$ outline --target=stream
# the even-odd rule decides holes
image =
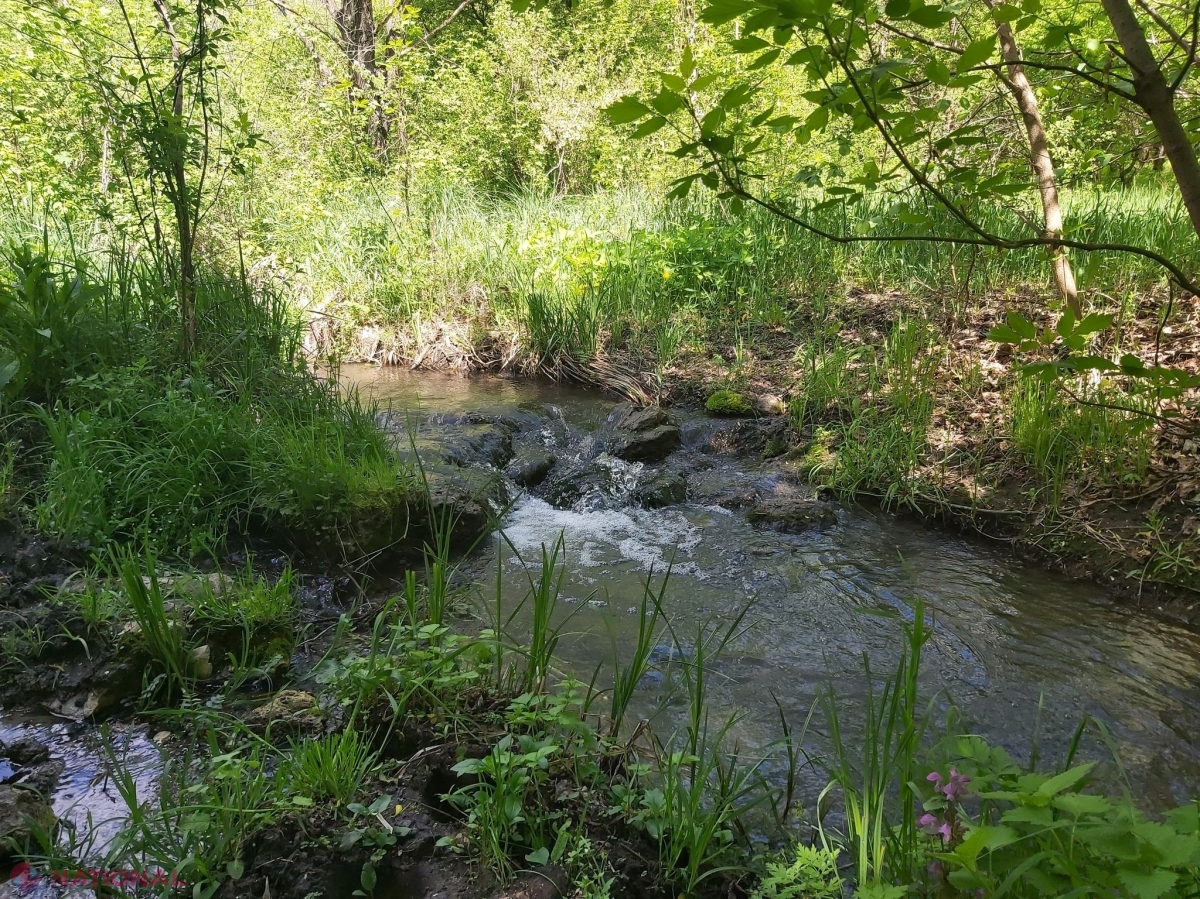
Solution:
[[[492,606],[498,569],[505,616],[538,576],[543,549],[563,539],[563,578],[555,625],[561,630],[556,655],[564,671],[586,681],[599,669],[599,684],[635,639],[646,580],[657,587],[670,567],[663,606],[685,654],[704,623],[728,625],[747,607],[742,630],[712,663],[708,699],[715,726],[736,715],[730,734],[742,759],[777,758],[781,709],[798,735],[818,698],[833,688],[849,740],[853,742],[867,687],[863,657],[869,657],[876,684],[894,668],[904,643],[903,627],[920,599],[936,621],[921,669],[922,690],[942,710],[955,706],[969,729],[1025,761],[1036,744],[1042,759],[1058,763],[1086,715],[1103,722],[1118,749],[1136,802],[1151,813],[1193,799],[1200,780],[1200,633],[1151,610],[1112,600],[1096,585],[1075,582],[1017,560],[998,545],[960,537],[879,512],[812,497],[785,462],[763,457],[779,419],[737,422],[671,409],[671,421],[628,409],[592,391],[543,383],[430,375],[352,365],[341,371],[342,381],[379,405],[381,422],[402,453],[418,453],[431,478],[506,487],[503,534],[488,535],[458,569],[483,609]],[[0,711],[0,745],[29,737],[47,747],[64,769],[52,798],[55,812],[98,848],[111,840],[125,809],[108,772],[108,751],[122,755],[144,794],[152,793],[162,759],[146,727],[114,721],[107,728],[16,714]],[[630,711],[664,736],[683,724],[687,709],[668,682],[675,650],[663,634]],[[810,767],[801,778],[797,799],[810,810],[825,780]],[[804,737],[804,750],[817,755],[829,750],[819,710]],[[1083,743],[1082,756],[1106,761],[1110,751],[1093,735]],[[761,768],[782,783],[786,775],[780,762],[768,761]],[[378,586],[394,589],[403,575],[397,569]],[[462,624],[487,626],[479,616]]]
[[[1200,774],[1200,634],[1163,616],[1113,600],[1095,585],[1076,582],[1021,561],[995,544],[954,536],[884,513],[829,504],[812,526],[780,530],[749,523],[745,506],[794,489],[785,466],[743,453],[720,451],[729,422],[675,410],[683,445],[660,464],[627,463],[598,452],[596,435],[617,404],[585,389],[525,382],[423,375],[357,366],[342,377],[395,414],[400,410],[418,448],[461,444],[464,432],[480,434],[482,417],[500,421],[512,432],[516,461],[548,451],[558,459],[545,483],[525,491],[510,483],[511,508],[504,520],[505,539],[494,537],[471,564],[484,604],[493,602],[496,555],[500,556],[506,604],[520,599],[537,573],[542,546],[565,541],[558,656],[583,681],[635,639],[645,579],[672,566],[664,607],[684,644],[704,621],[731,620],[750,602],[746,631],[714,662],[709,701],[715,717],[740,716],[732,735],[748,758],[782,737],[777,700],[797,733],[821,693],[833,686],[846,724],[860,719],[865,688],[864,653],[876,674],[891,673],[903,644],[902,625],[919,597],[937,621],[921,667],[923,691],[960,710],[967,727],[1024,761],[1036,743],[1044,760],[1059,762],[1084,716],[1094,716],[1112,733],[1138,803],[1153,812],[1195,797]],[[687,501],[656,509],[638,507],[638,486],[666,471],[680,472],[687,482]],[[667,730],[682,722],[686,709],[671,703],[651,671],[632,713],[665,720]],[[591,489],[578,496],[556,484],[554,475],[590,460],[605,478],[581,478]],[[1100,739],[1089,739],[1081,752],[1086,758],[1110,759]],[[810,751],[824,750],[819,712],[807,736]],[[824,782],[813,776],[801,796],[812,802]]]

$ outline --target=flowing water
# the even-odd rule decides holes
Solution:
[[[919,597],[934,614],[937,626],[924,658],[922,687],[943,706],[952,702],[972,730],[1025,759],[1036,743],[1044,759],[1060,760],[1082,718],[1093,715],[1111,732],[1140,804],[1153,810],[1195,797],[1200,776],[1200,634],[1153,612],[1111,600],[1095,585],[1074,582],[1020,561],[997,546],[957,537],[861,508],[839,508],[832,523],[790,535],[750,525],[742,511],[712,502],[712,496],[772,492],[785,476],[780,465],[706,450],[720,424],[703,416],[681,417],[685,445],[667,464],[688,474],[689,502],[658,510],[638,508],[628,497],[653,468],[600,457],[599,462],[614,470],[605,496],[586,495],[565,509],[520,490],[504,522],[505,540],[496,537],[470,566],[485,593],[499,552],[507,604],[526,593],[544,546],[565,539],[565,575],[559,619],[566,620],[557,654],[582,680],[633,643],[645,580],[672,566],[665,607],[683,643],[708,619],[731,620],[748,602],[747,629],[715,663],[709,704],[718,713],[740,715],[734,734],[744,753],[759,751],[781,737],[777,699],[797,731],[820,693],[832,684],[852,721],[865,691],[864,653],[877,673],[891,670],[903,644],[902,625]],[[417,446],[432,447],[450,436],[466,412],[504,416],[522,441],[547,448],[561,465],[596,453],[593,436],[615,404],[593,393],[547,384],[426,376],[368,368],[343,373],[365,394],[398,412],[417,430]],[[656,728],[670,728],[682,715],[653,671],[646,679],[635,713],[659,716]],[[808,736],[811,750],[822,750],[820,714]],[[1103,758],[1107,751],[1098,739],[1086,744],[1084,754]]]
[[[826,522],[787,534],[749,524],[741,500],[786,492],[793,480],[782,465],[715,449],[726,425],[699,415],[679,415],[684,444],[665,464],[626,463],[602,453],[597,437],[616,403],[594,393],[559,386],[495,379],[471,380],[352,366],[342,378],[392,411],[385,418],[402,449],[414,445],[433,464],[483,420],[503,422],[517,453],[554,453],[557,471],[584,462],[603,474],[603,489],[586,489],[571,503],[550,504],[545,486],[524,492],[511,483],[503,537],[495,536],[460,565],[485,605],[489,603],[498,563],[506,612],[526,594],[544,548],[564,539],[564,580],[556,623],[563,629],[556,656],[582,680],[629,650],[637,632],[637,613],[648,577],[657,586],[670,565],[665,607],[685,653],[702,623],[733,621],[749,603],[745,630],[713,664],[708,706],[716,717],[739,716],[731,734],[744,758],[766,752],[781,737],[780,708],[798,732],[820,694],[832,686],[848,723],[863,705],[865,655],[876,673],[891,670],[903,644],[903,628],[919,598],[935,616],[936,628],[923,660],[922,687],[942,710],[954,704],[970,728],[1024,760],[1036,742],[1043,758],[1060,759],[1082,718],[1093,715],[1111,732],[1139,804],[1152,812],[1196,797],[1200,776],[1200,633],[1154,613],[1114,601],[1095,585],[1076,583],[1021,562],[994,545],[963,539],[861,508],[837,507]],[[110,841],[126,811],[108,770],[113,751],[135,778],[141,796],[152,795],[163,760],[145,728],[113,721],[108,728],[0,713],[0,744],[30,737],[48,746],[65,768],[53,797],[54,811],[98,851]],[[657,733],[669,733],[686,714],[668,680],[677,650],[664,634],[630,713],[652,719]],[[637,490],[664,467],[686,475],[689,501],[658,509],[643,508],[635,500]],[[811,770],[802,779],[799,798],[810,809],[823,780]],[[819,712],[807,734],[805,749],[818,754],[826,749]],[[1103,759],[1108,751],[1098,739],[1084,744],[1084,755]],[[0,783],[11,775],[0,758]],[[782,779],[779,762],[764,767]]]

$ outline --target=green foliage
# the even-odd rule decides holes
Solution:
[[[856,748],[844,734],[836,695],[830,689],[824,703],[834,753],[825,767],[832,779],[824,792],[839,791],[845,808],[847,838],[859,889],[915,882],[919,862],[916,818],[911,784],[916,781],[923,736],[930,723],[929,714],[920,708],[919,679],[922,652],[933,631],[922,601],[915,602],[911,623],[904,624],[905,643],[894,674],[876,691],[868,657],[863,657],[868,684],[860,747]]]
[[[789,850],[790,860],[786,857],[766,863],[767,873],[761,879],[751,895],[753,899],[840,899],[843,895],[843,885],[839,874],[837,853],[827,848],[819,848],[797,843]]]
[[[1109,895],[1140,899],[1175,899],[1194,895],[1200,886],[1200,819],[1195,801],[1176,808],[1161,823],[1144,818],[1128,797],[1116,800],[1085,790],[1095,764],[1079,764],[1052,774],[1023,772],[1002,749],[991,747],[976,737],[958,739],[954,752],[960,767],[971,775],[972,790],[982,803],[978,820],[969,823],[961,840],[952,849],[939,854],[948,871],[949,882],[964,893],[982,889],[986,894],[1037,897],[1069,895]]]
[[[281,819],[288,810],[305,806],[280,798],[275,781],[268,773],[269,751],[259,742],[222,752],[216,732],[209,731],[205,754],[167,761],[157,787],[157,798],[140,795],[137,776],[114,757],[109,758],[115,785],[129,815],[105,852],[106,867],[121,868],[131,858],[146,866],[170,872],[188,886],[192,896],[211,897],[223,881],[240,878],[244,870],[243,855],[252,834]]]
[[[291,743],[288,758],[277,775],[284,789],[294,797],[304,797],[315,802],[333,801],[340,806],[346,806],[357,797],[371,771],[378,765],[379,753],[372,746],[369,738],[360,733],[353,725],[340,731],[317,738]]]
[[[192,660],[182,622],[172,608],[168,607],[158,576],[154,556],[148,553],[144,559],[131,549],[118,549],[114,551],[112,565],[115,573],[119,575],[132,616],[138,627],[138,633],[150,654],[154,668],[144,676],[143,695],[150,696],[161,691],[169,701],[188,690],[193,674]]]
[[[551,799],[554,777],[567,768],[578,783],[594,781],[600,773],[593,757],[599,740],[580,718],[585,695],[580,683],[567,681],[553,695],[526,693],[512,701],[506,716],[507,732],[485,757],[464,759],[452,768],[460,777],[477,778],[447,795],[447,800],[467,813],[466,832],[484,864],[506,877],[512,874],[514,858],[542,864],[561,853],[560,840],[569,838],[565,811],[555,810]]]
[[[473,642],[466,638],[449,633],[447,628],[431,624],[415,626],[401,619],[397,613],[398,599],[393,598],[376,617],[367,653],[347,652],[339,658],[328,658],[317,670],[317,681],[329,687],[344,709],[367,712],[382,707],[398,718],[423,716],[432,721],[443,721],[459,700],[479,684],[480,672]]]
[[[736,391],[728,389],[723,389],[715,392],[708,397],[705,403],[705,410],[713,415],[725,417],[742,417],[754,415],[755,410],[751,403],[741,394]]]
[[[25,244],[12,250],[4,262],[13,274],[12,284],[0,284],[0,395],[42,403],[53,403],[68,380],[79,372],[94,372],[105,322],[97,315],[96,301],[100,292],[89,280],[83,265],[57,266],[44,251],[38,252]]]

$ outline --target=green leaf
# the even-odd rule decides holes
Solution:
[[[662,115],[666,116],[682,108],[685,104],[684,98],[678,94],[667,90],[662,90],[649,101],[653,109]]]
[[[954,17],[954,13],[933,5],[921,5],[910,11],[907,16],[910,21],[927,28],[939,28],[949,23]]]
[[[717,77],[717,73],[709,73],[698,78],[690,84],[689,88],[691,91],[698,92],[702,91],[716,81]]]
[[[678,92],[684,91],[687,87],[687,82],[684,77],[674,74],[673,73],[660,73],[660,78],[664,87],[668,90]]]
[[[956,64],[956,72],[961,73],[987,61],[995,51],[997,39],[993,36],[974,41],[965,49]]]
[[[912,4],[912,0],[888,0],[885,9],[885,15],[891,18],[905,18],[910,9]]]
[[[781,48],[775,48],[764,53],[753,61],[747,67],[748,71],[756,70],[765,67],[769,65],[779,58],[782,52]]]
[[[766,40],[756,35],[751,35],[740,39],[731,41],[730,45],[732,49],[739,53],[746,53],[757,52],[768,48],[772,45]]]
[[[1019,313],[1012,311],[1006,315],[1006,322],[1011,329],[1023,339],[1030,340],[1035,339],[1037,334],[1036,327],[1027,319]]]
[[[1113,315],[1092,313],[1085,316],[1079,323],[1075,330],[1076,333],[1084,336],[1101,331],[1106,330],[1112,326],[1114,319]]]
[[[932,59],[925,67],[924,72],[927,78],[935,84],[943,86],[948,85],[951,79],[951,74],[949,69],[944,63],[937,59]]]
[[[540,866],[548,863],[550,858],[550,851],[547,847],[542,847],[526,855],[525,860],[532,864]]]
[[[1177,879],[1178,875],[1166,869],[1156,868],[1147,872],[1123,866],[1117,872],[1119,878],[1134,899],[1157,899],[1173,887]]]
[[[227,863],[226,870],[230,877],[234,880],[240,880],[244,873],[244,862],[240,859],[236,859]]]
[[[1018,19],[1023,15],[1023,11],[1020,7],[1007,3],[1002,3],[992,8],[991,13],[993,19],[998,23],[1009,23]]]
[[[628,124],[638,120],[650,113],[651,109],[641,102],[637,97],[631,95],[622,98],[605,108],[604,112],[611,123],[617,125]]]
[[[1045,797],[1053,797],[1066,790],[1073,788],[1088,775],[1094,766],[1094,761],[1077,766],[1048,779],[1037,788],[1037,795]]]
[[[360,883],[363,889],[369,894],[374,890],[377,883],[377,874],[371,861],[369,860],[363,864],[360,876]]]
[[[1012,328],[1005,324],[1000,324],[993,327],[987,334],[987,339],[996,343],[1009,344],[1016,344],[1020,342],[1021,338],[1019,334]]]
[[[701,21],[711,24],[719,25],[745,15],[756,8],[756,3],[751,0],[711,0],[699,16]]]
[[[1053,806],[1077,818],[1086,815],[1102,815],[1112,810],[1112,803],[1106,797],[1076,793],[1068,793],[1057,797],[1052,801]]]
[[[654,116],[644,122],[635,129],[629,137],[634,140],[643,138],[658,131],[667,124],[667,119],[661,116]]]

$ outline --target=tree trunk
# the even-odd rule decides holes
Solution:
[[[197,330],[196,318],[194,252],[195,234],[191,211],[192,207],[186,167],[187,133],[184,129],[182,142],[170,147],[170,160],[166,180],[166,191],[175,215],[179,245],[179,299],[181,326],[181,353],[184,359],[190,361],[194,355]],[[183,57],[183,48],[174,29],[164,0],[155,0],[155,6],[170,40],[174,70],[172,81],[172,119],[179,124],[183,123],[184,89],[187,62]],[[203,28],[202,20],[197,27]]]
[[[1167,83],[1140,24],[1127,0],[1102,0],[1102,5],[1113,26],[1131,70],[1135,101],[1149,116],[1163,145],[1164,153],[1171,166],[1194,229],[1200,236],[1200,164],[1183,125],[1174,106],[1174,93]]]
[[[333,14],[342,39],[341,43],[349,65],[352,100],[365,100],[368,110],[367,137],[377,156],[382,160],[386,154],[390,124],[380,96],[379,69],[376,52],[376,28],[372,0],[343,0],[342,4]]]
[[[1008,76],[1005,82],[1013,96],[1020,112],[1029,142],[1031,165],[1037,181],[1045,221],[1045,238],[1061,238],[1063,231],[1063,222],[1053,163],[1037,99],[1021,62],[1021,54],[1010,25],[1002,22],[996,25],[1002,55],[1007,66]],[[1052,250],[1052,264],[1057,287],[1072,313],[1078,318],[1082,317],[1073,271],[1065,249],[1055,246]],[[994,0],[986,0],[990,9],[994,4]]]

